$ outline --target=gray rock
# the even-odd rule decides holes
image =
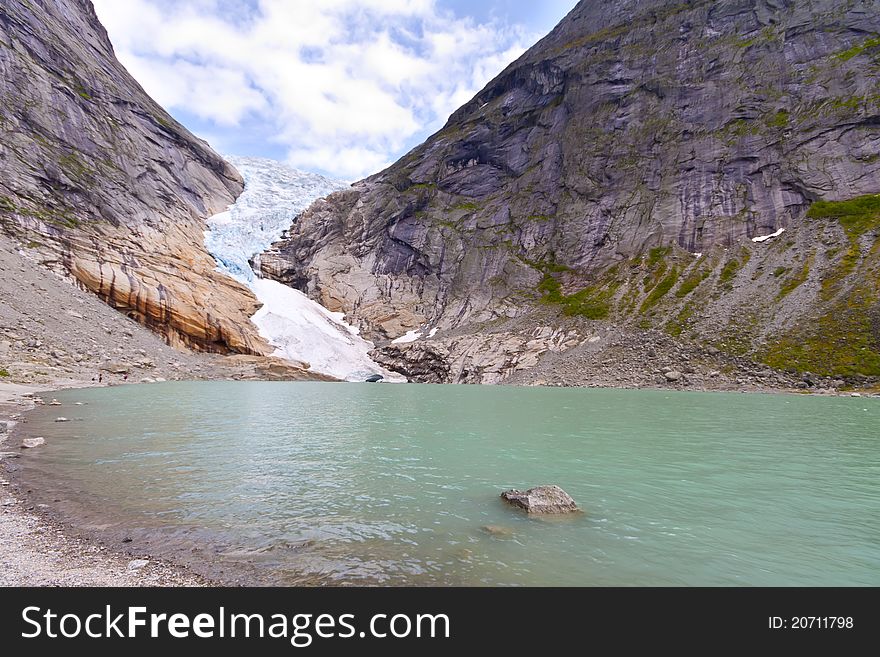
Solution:
[[[561,514],[578,512],[579,508],[573,499],[560,487],[553,485],[535,487],[526,491],[512,490],[506,491],[501,494],[501,498],[510,504],[526,511],[531,514]]]
[[[104,371],[108,372],[112,374],[127,374],[131,371],[131,367],[125,363],[113,362],[103,364],[100,369]]]
[[[57,423],[63,423],[71,421],[68,418],[64,417],[59,417],[55,419],[56,424]]]
[[[665,379],[669,382],[676,382],[680,381],[683,377],[682,373],[674,370],[664,373]]]
[[[46,440],[42,437],[36,437],[34,438],[29,438],[23,439],[21,447],[27,449],[35,448],[45,444]]]
[[[133,572],[140,570],[149,565],[150,561],[145,559],[136,559],[128,562],[128,570]]]

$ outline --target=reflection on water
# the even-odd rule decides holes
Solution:
[[[22,476],[80,525],[116,541],[127,536],[135,548],[188,562],[208,573],[236,581],[277,583],[500,585],[880,585],[880,402],[869,399],[528,388],[216,382],[110,388],[58,393],[71,424],[54,424],[59,408],[42,408],[31,415],[28,432],[47,437],[47,445],[24,455]],[[558,483],[584,507],[586,515],[554,520],[528,518],[497,499],[501,489]]]

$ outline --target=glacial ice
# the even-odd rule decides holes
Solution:
[[[283,232],[289,228],[294,218],[316,200],[347,187],[346,183],[326,178],[317,174],[302,172],[277,161],[261,158],[227,157],[246,180],[245,191],[228,211],[218,214],[208,220],[209,230],[206,234],[206,247],[218,262],[221,270],[240,280],[252,281],[255,275],[248,261],[281,237]]]
[[[313,371],[350,381],[363,381],[372,374],[381,374],[389,381],[401,380],[400,376],[388,372],[369,358],[368,353],[374,345],[359,336],[357,329],[346,324],[342,313],[333,313],[300,292],[275,281],[261,279],[248,262],[282,236],[296,217],[315,200],[346,187],[345,183],[314,174],[299,171],[277,161],[259,158],[228,157],[229,161],[240,171],[245,180],[245,191],[229,209],[209,219],[205,239],[206,246],[217,262],[219,270],[248,286],[263,305],[251,320],[276,351],[274,355],[289,360],[309,363]]]

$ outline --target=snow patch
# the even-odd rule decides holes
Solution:
[[[415,330],[411,330],[404,335],[392,341],[392,344],[405,344],[414,342],[421,338],[423,334],[419,331]]]
[[[786,232],[786,228],[781,228],[773,234],[753,238],[752,241],[756,243],[762,243],[774,238],[781,236],[782,234]]]

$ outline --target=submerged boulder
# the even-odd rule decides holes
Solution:
[[[491,536],[498,538],[513,538],[514,532],[512,528],[496,525],[487,525],[480,528],[482,531]]]
[[[30,449],[38,447],[45,444],[45,439],[42,437],[37,437],[33,438],[27,438],[22,441],[22,449]]]
[[[506,491],[501,494],[501,498],[510,504],[526,511],[531,514],[558,514],[571,513],[580,511],[575,501],[566,492],[556,485],[547,485],[532,488],[526,491],[512,490]]]

